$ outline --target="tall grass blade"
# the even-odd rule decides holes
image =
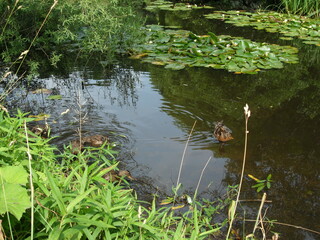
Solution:
[[[72,200],[66,208],[66,213],[68,214],[73,212],[75,206],[88,196],[91,192],[97,189],[96,187],[93,187],[89,189],[80,195],[76,197],[76,198]]]
[[[59,188],[58,187],[51,173],[46,169],[45,171],[49,182],[49,185],[52,191],[52,196],[56,201],[58,205],[60,211],[62,215],[65,215],[67,212],[66,207],[64,203],[62,195]]]

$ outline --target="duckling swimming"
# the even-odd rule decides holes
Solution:
[[[30,131],[34,133],[34,134],[43,138],[48,138],[49,136],[50,128],[48,124],[44,124],[46,125],[36,125],[30,128]]]
[[[109,140],[106,136],[100,135],[94,135],[90,136],[87,136],[82,138],[80,143],[80,139],[77,139],[71,142],[71,146],[72,152],[73,154],[77,154],[83,150],[85,146],[94,147],[101,147],[104,143],[109,141]]]
[[[118,171],[112,170],[103,175],[103,178],[107,180],[108,181],[114,182],[119,181],[121,181],[121,178],[127,178],[131,180],[135,180],[131,175],[131,173],[127,170],[122,170]]]
[[[100,135],[95,135],[91,136],[88,136],[83,138],[82,140],[83,144],[88,145],[94,147],[99,147],[103,145],[104,143],[108,141],[108,138],[106,136]]]
[[[228,127],[223,124],[223,121],[219,121],[221,122],[214,122],[215,126],[213,134],[214,136],[218,141],[223,143],[228,141],[234,139],[231,134],[232,132]]]

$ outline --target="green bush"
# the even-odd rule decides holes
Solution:
[[[117,52],[122,51],[132,44],[139,34],[138,30],[143,22],[141,18],[136,14],[136,8],[142,4],[142,0],[129,1],[125,0],[89,0],[71,1],[73,0],[60,1],[54,6],[53,1],[39,0],[18,0],[14,1],[1,1],[0,6],[1,23],[0,34],[0,49],[2,62],[11,62],[19,56],[21,52],[26,51],[31,43],[35,49],[40,49],[46,52],[47,56],[52,57],[53,46],[58,46],[68,43],[73,43],[73,48],[78,48],[83,53],[95,51],[99,51],[111,56]],[[45,23],[36,39],[32,42],[38,30],[43,22]],[[52,9],[47,19],[45,17],[49,12],[51,7]]]

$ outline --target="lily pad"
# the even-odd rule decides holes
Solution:
[[[239,38],[234,38],[230,36],[218,36],[210,32],[205,35],[197,35],[189,31],[183,30],[179,30],[165,29],[162,27],[147,26],[145,30],[146,34],[145,42],[141,44],[133,50],[136,54],[145,56],[142,61],[164,66],[169,69],[178,70],[188,67],[206,67],[220,69],[224,69],[233,72],[255,74],[261,69],[282,68],[284,63],[298,63],[297,49],[290,46],[282,46],[271,44],[254,42],[247,39]],[[161,40],[166,38],[166,41]]]
[[[219,19],[231,24],[238,26],[251,26],[259,30],[263,29],[269,32],[278,32],[282,34],[287,38],[282,37],[282,39],[287,40],[291,40],[291,37],[296,37],[306,41],[303,43],[309,44],[320,45],[320,19],[314,19],[296,15],[290,14],[284,14],[272,11],[261,11],[254,13],[250,13],[238,11],[215,11],[215,12],[205,15],[206,18],[211,19]]]
[[[165,68],[175,70],[180,70],[185,68],[185,65],[183,64],[176,63],[172,63],[167,65],[166,64]]]
[[[152,12],[155,11],[161,10],[172,11],[189,11],[193,9],[210,9],[214,8],[210,6],[201,5],[186,3],[174,3],[169,1],[161,0],[157,0],[149,3],[147,7],[145,9]]]

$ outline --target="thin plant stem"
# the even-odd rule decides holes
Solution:
[[[79,146],[81,150],[82,138],[82,105],[81,92],[79,87],[78,92],[78,99],[79,115],[79,134],[78,132],[79,136],[80,146]]]
[[[31,193],[31,237],[30,235],[31,240],[33,239],[34,235],[34,193],[33,178],[32,167],[31,160],[32,162],[32,157],[30,153],[30,149],[29,145],[28,136],[27,130],[26,121],[24,121],[24,126],[26,138],[27,147],[27,151],[29,167],[29,177]]]
[[[58,0],[55,0],[51,7],[50,8],[45,18],[39,28],[29,46],[27,50],[21,53],[17,60],[13,61],[15,62],[8,68],[11,68],[13,64],[15,64],[18,60],[22,59],[17,69],[15,74],[18,75],[18,73],[28,54],[30,50],[38,36],[40,32],[47,20],[53,9],[56,5],[58,2]],[[9,88],[8,90],[4,90],[4,92],[5,93],[1,94],[0,101],[4,101],[3,100],[7,94],[8,95],[15,87],[15,86],[25,73],[23,73],[16,81],[9,86],[7,87]],[[6,23],[7,24],[8,21],[12,14],[14,9],[19,1],[20,0],[17,0],[14,5],[13,9],[10,14]],[[5,26],[1,35],[2,35],[6,27],[6,25]]]
[[[236,199],[234,208],[232,208],[231,212],[231,216],[228,231],[226,238],[226,240],[228,240],[230,235],[234,218],[238,202],[239,202],[239,199],[242,185],[244,174],[246,159],[247,150],[248,132],[249,134],[248,127],[248,120],[251,114],[251,110],[250,112],[249,107],[246,103],[246,106],[244,107],[245,113],[245,137],[244,148],[243,161],[241,173],[240,181],[239,185]]]
[[[185,146],[182,157],[180,164],[179,171],[177,179],[176,187],[178,187],[180,180],[180,179],[182,168],[184,161],[186,152],[188,145],[189,142],[193,131],[195,127],[197,121],[195,119],[195,121],[192,128],[190,132],[186,143]]]
[[[258,213],[254,227],[252,234],[254,235],[255,232],[257,228],[259,223],[259,219],[261,215],[262,208],[265,202],[266,198],[266,193],[264,193],[262,198]],[[261,225],[263,225],[262,218],[261,220]]]
[[[261,221],[264,223],[269,223],[277,225],[286,226],[295,228],[310,232],[315,234],[320,235],[320,232],[310,229],[300,226],[291,224],[284,223],[280,222],[266,221]],[[257,220],[251,219],[246,219],[244,221],[250,222],[254,222]]]
[[[210,156],[201,172],[198,182],[194,195],[194,199],[196,199],[196,196],[198,192],[198,189],[200,185],[200,183],[202,179],[204,171],[212,158],[212,156]]]
[[[16,0],[12,9],[9,15],[3,28],[2,27],[2,31],[1,35],[3,35],[7,26],[12,15],[15,10],[17,5],[19,1],[20,0]]]
[[[8,221],[8,222],[11,238],[12,239],[14,240],[12,229],[10,217],[7,203],[6,198],[5,190],[4,185],[5,187],[3,179],[2,174],[0,174],[1,183],[2,187],[3,195],[5,207],[7,214],[6,213]]]
[[[47,20],[53,9],[56,5],[58,2],[58,0],[55,0],[51,7],[50,8],[46,16],[35,35],[28,48],[26,51],[24,51],[23,57],[16,71],[16,75],[18,75],[18,73],[22,65],[25,60],[25,59],[34,43],[38,36],[40,32]],[[22,55],[21,53],[20,57]]]

